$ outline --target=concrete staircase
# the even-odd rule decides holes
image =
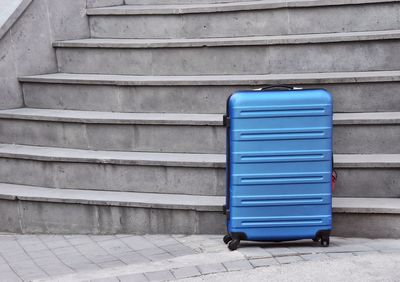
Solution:
[[[260,85],[285,83],[307,88],[324,87],[333,94],[335,103],[334,128],[335,165],[339,175],[334,201],[334,234],[343,236],[400,237],[400,60],[400,1],[368,0],[343,1],[308,0],[276,1],[176,0],[165,6],[161,0],[125,0],[129,5],[88,9],[92,38],[55,42],[59,73],[20,77],[26,108],[0,110],[0,231],[59,233],[224,233],[225,222],[221,207],[225,197],[225,128],[221,125],[227,97],[235,90],[259,87]]]

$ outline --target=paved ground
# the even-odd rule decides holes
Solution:
[[[0,281],[134,281],[158,281],[169,280],[200,281],[219,281],[228,279],[234,281],[264,281],[268,280],[287,281],[319,281],[321,276],[326,277],[325,281],[367,281],[400,281],[400,240],[382,239],[332,238],[330,248],[323,248],[310,240],[281,243],[242,243],[238,251],[230,252],[222,242],[220,235],[152,235],[138,236],[126,235],[104,236],[70,235],[15,235],[5,234],[0,236]]]

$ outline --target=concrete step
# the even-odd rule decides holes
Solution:
[[[8,143],[95,150],[133,151],[197,153],[225,153],[226,134],[225,129],[222,125],[222,114],[187,114],[155,113],[122,113],[40,109],[20,108],[22,109],[0,110],[0,143]],[[334,115],[334,147],[336,153],[361,153],[365,154],[378,153],[387,153],[391,154],[400,153],[400,145],[398,141],[400,134],[400,112],[382,112],[380,113],[338,113]]]
[[[194,40],[128,40],[108,39],[103,41],[98,39],[88,39],[56,43],[59,71],[69,73],[87,73],[141,75],[186,75],[251,74],[286,73],[359,71],[382,70],[395,70],[400,68],[400,60],[394,51],[400,48],[400,30],[385,31],[355,32],[327,34],[306,35],[264,36]]]
[[[267,35],[340,32],[349,31],[383,30],[400,28],[399,2],[395,1],[383,0],[358,0],[354,1],[336,0],[331,1],[321,0],[277,1],[264,0],[266,1],[239,2],[212,4],[162,5],[129,5],[112,7],[88,9],[91,32],[91,36],[95,38],[200,38],[211,37]]]
[[[24,108],[0,111],[0,143],[13,143],[31,145],[98,150],[167,152],[197,153],[224,153],[226,139],[221,114],[187,114],[135,113],[90,112],[80,111],[35,109]]]
[[[225,195],[225,156],[221,154],[195,154],[97,151],[19,145],[0,144],[0,182],[9,183],[67,189],[101,190],[110,191],[139,192],[218,196]],[[335,159],[335,166],[339,175],[335,196],[343,197],[370,197],[393,198],[400,197],[399,185],[400,181],[400,154],[336,154]]]
[[[71,189],[57,189],[0,183],[0,201],[1,205],[0,232],[33,233],[61,233],[100,234],[131,233],[146,234],[150,233],[221,234],[225,233],[225,218],[221,211],[226,197],[177,195],[144,193],[97,191],[86,191]],[[338,236],[381,237],[400,237],[400,232],[398,228],[400,221],[400,199],[380,198],[333,198],[333,208],[334,234]]]
[[[225,156],[216,154],[192,154],[137,152],[113,151],[100,151],[34,146],[30,146],[3,144],[0,148],[0,182],[59,188],[117,191],[207,195],[223,195],[225,190]]]
[[[290,84],[305,88],[325,88],[334,95],[334,109],[338,112],[373,112],[380,111],[393,112],[400,111],[400,96],[398,92],[400,85],[400,71],[395,71],[345,72],[322,73],[252,75],[181,76],[132,76],[114,75],[72,74],[60,73],[21,77],[25,103],[28,107],[61,109],[107,111],[128,112],[161,112],[184,113],[221,113],[225,112],[227,96],[240,89],[258,88],[267,84]]]
[[[40,187],[16,185],[0,183],[0,232],[68,234],[111,234],[122,233],[145,234],[153,233],[158,234],[203,234],[224,233],[225,227],[224,215],[222,213],[222,205],[225,197],[177,195],[154,193],[143,193],[77,190],[73,189],[56,189]]]
[[[164,0],[126,0],[124,1],[126,5],[164,5],[174,5],[179,4],[177,5],[197,4],[213,4],[222,3],[243,2],[249,2],[249,0],[168,0],[167,2]],[[257,1],[261,1],[259,0],[254,0]]]

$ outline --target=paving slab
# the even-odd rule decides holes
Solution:
[[[246,260],[239,260],[237,261],[225,262],[224,264],[225,268],[229,271],[238,271],[248,269],[250,269],[254,267]]]
[[[42,235],[18,235],[18,239],[12,235],[0,235],[0,278],[12,281],[30,280],[41,281],[125,281],[162,281],[166,280],[201,281],[196,279],[208,279],[213,276],[224,275],[229,278],[232,273],[246,273],[255,269],[280,269],[290,265],[300,268],[308,263],[318,264],[327,261],[332,264],[337,260],[345,261],[356,257],[365,258],[387,256],[397,256],[400,252],[400,239],[369,239],[332,237],[331,246],[327,248],[323,248],[308,241],[272,243],[254,242],[244,242],[237,251],[229,251],[219,235],[146,235],[142,236],[121,234],[113,236],[64,236],[60,235],[47,237]],[[38,253],[44,253],[36,257],[27,255],[35,253],[36,248]],[[43,243],[47,249],[42,250]],[[59,244],[54,242],[64,242]]]
[[[202,275],[201,274],[198,269],[194,266],[188,266],[190,267],[186,267],[180,268],[172,269],[172,274],[173,274],[175,278],[179,279],[191,277],[198,276]]]
[[[174,277],[171,272],[172,271],[165,270],[161,270],[163,271],[148,272],[144,274],[149,281],[160,281],[173,280],[174,278]]]
[[[264,267],[272,265],[276,265],[280,263],[276,260],[277,259],[271,257],[271,258],[253,259],[250,260],[250,264],[251,263],[253,267]]]
[[[116,277],[118,278],[120,282],[133,282],[131,281],[140,282],[147,282],[148,280],[144,274],[131,274],[133,275],[128,275],[120,276]]]
[[[197,266],[197,267],[202,275],[205,275],[214,273],[218,273],[227,271],[223,264],[219,263],[214,263],[216,264],[205,264]]]

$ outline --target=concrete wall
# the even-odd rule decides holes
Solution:
[[[28,75],[57,72],[57,65],[55,51],[52,47],[52,41],[66,39],[84,38],[90,36],[88,22],[85,12],[86,4],[86,0],[73,0],[69,1],[61,0],[33,0],[23,13],[15,21],[0,39],[0,109],[20,107],[24,105],[22,93],[17,77],[23,75]],[[9,4],[9,0],[0,2],[0,10],[6,9]]]

